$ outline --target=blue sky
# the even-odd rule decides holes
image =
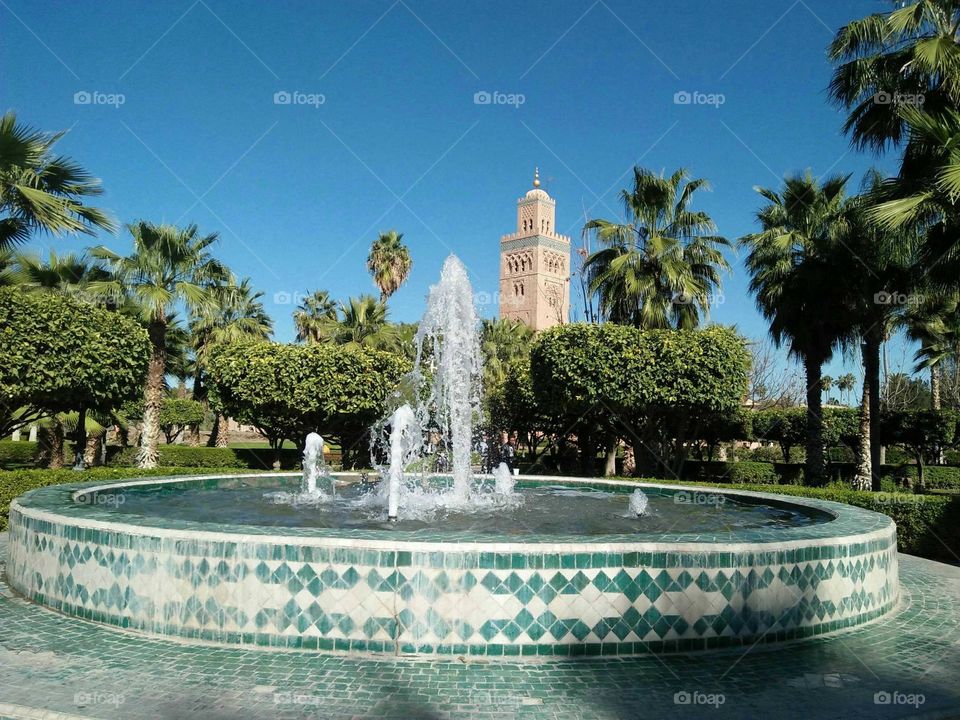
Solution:
[[[60,148],[102,178],[106,192],[99,203],[120,218],[196,224],[223,236],[217,253],[264,292],[279,341],[293,339],[288,297],[323,287],[338,299],[374,290],[363,262],[377,231],[395,228],[404,233],[415,261],[409,281],[390,301],[393,320],[416,320],[446,254],[454,251],[467,264],[476,290],[492,295],[498,287],[498,237],[515,229],[515,200],[529,188],[534,165],[539,165],[544,188],[557,200],[557,227],[578,241],[585,216],[613,218],[620,212],[616,197],[635,162],[657,170],[685,167],[714,186],[698,200],[731,240],[754,229],[753,215],[759,204],[753,185],[777,185],[785,174],[810,168],[815,175],[852,172],[857,180],[871,164],[892,172],[896,160],[857,153],[841,133],[843,115],[825,99],[830,70],[825,51],[834,31],[849,20],[889,8],[884,0],[702,0],[653,4],[591,0],[553,3],[373,1],[331,3],[190,1],[67,3],[5,0],[0,5],[0,65],[3,104],[38,129],[71,129]],[[767,329],[748,294],[741,261],[730,254],[734,267],[711,319],[736,324],[747,337],[763,337]],[[475,104],[475,94],[482,91],[522,95],[522,104]],[[40,239],[33,245],[66,251],[94,244],[90,239]],[[722,96],[722,104],[676,103],[682,92]],[[130,247],[124,233],[99,240],[122,251]],[[301,93],[291,104],[275,104],[278,92]],[[75,93],[91,93],[90,104],[75,103]],[[489,317],[497,311],[491,303],[480,310]],[[826,372],[842,373],[839,359]]]

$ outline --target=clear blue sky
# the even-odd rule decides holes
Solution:
[[[578,239],[585,215],[613,218],[620,211],[615,198],[635,161],[657,170],[684,166],[714,186],[698,200],[729,239],[750,232],[758,202],[753,185],[778,185],[784,174],[809,168],[816,174],[853,171],[856,181],[872,163],[889,172],[896,162],[854,152],[841,132],[843,114],[828,104],[826,47],[834,31],[849,20],[890,7],[884,0],[694,0],[653,4],[604,0],[533,2],[231,2],[204,0],[75,3],[5,0],[0,5],[0,68],[4,105],[36,128],[71,129],[60,148],[102,178],[106,191],[99,203],[120,218],[196,224],[223,237],[217,253],[264,292],[279,340],[292,340],[291,306],[274,304],[274,295],[325,288],[338,298],[375,291],[363,264],[370,243],[382,229],[402,230],[415,262],[409,281],[390,301],[393,320],[416,320],[445,255],[455,251],[469,267],[476,292],[495,293],[498,280],[498,237],[515,229],[515,199],[529,188],[534,165],[539,165],[544,186],[557,201],[557,227]],[[731,256],[734,267],[712,320],[737,324],[747,336],[762,337],[767,327],[753,307],[740,261]],[[474,104],[480,91],[523,94],[523,105]],[[723,105],[675,104],[677,92],[723,94]],[[324,96],[323,104],[274,104],[274,94],[282,91]],[[123,94],[123,105],[76,103],[77,92]],[[81,250],[91,239],[43,240],[34,245]],[[130,248],[126,232],[99,240],[120,250]],[[826,370],[841,373],[839,360]]]

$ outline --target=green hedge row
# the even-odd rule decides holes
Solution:
[[[173,467],[161,467],[149,470],[133,468],[92,468],[79,473],[71,469],[53,470],[44,469],[0,471],[0,532],[7,529],[9,504],[15,498],[32,489],[51,485],[78,482],[101,481],[139,477],[149,477],[177,475],[191,475],[206,474],[208,471],[195,468]]]
[[[33,467],[38,450],[37,443],[26,441],[7,441],[0,441],[0,468],[9,469],[14,469],[20,467]]]
[[[960,498],[940,495],[917,495],[912,493],[855,491],[843,486],[835,485],[819,488],[787,485],[771,488],[766,484],[744,483],[717,483],[715,487],[766,492],[841,502],[884,514],[892,518],[897,525],[898,548],[902,552],[955,563],[960,555]],[[644,479],[645,482],[680,484],[681,481],[668,481],[657,479]]]
[[[273,470],[275,451],[269,448],[217,448],[183,445],[159,445],[158,452],[160,465],[199,468]],[[111,448],[108,457],[108,465],[115,467],[129,467],[135,465],[138,448]],[[279,450],[280,469],[285,470],[297,469],[301,461],[301,453],[292,447]]]

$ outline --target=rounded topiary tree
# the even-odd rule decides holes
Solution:
[[[284,440],[291,440],[301,447],[306,434],[313,430],[340,443],[345,467],[362,464],[369,446],[364,439],[371,425],[386,412],[387,398],[396,388],[403,374],[410,370],[410,362],[392,353],[322,344],[290,345],[266,342],[226,344],[212,350],[209,364],[211,407],[243,423],[254,425],[263,433],[275,450],[281,447]]]
[[[3,410],[0,420],[0,431],[4,435],[44,417],[63,412],[78,411],[81,417],[78,422],[78,443],[85,426],[84,417],[87,411],[108,412],[137,396],[142,387],[149,354],[149,342],[146,333],[138,323],[117,313],[96,307],[65,296],[45,293],[27,293],[11,288],[0,288],[0,400]]]

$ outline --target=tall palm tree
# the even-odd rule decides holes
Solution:
[[[371,274],[376,285],[380,290],[380,301],[385,302],[406,280],[412,267],[412,261],[408,249],[402,242],[403,234],[390,230],[379,235],[378,239],[373,242],[367,259],[367,267]]]
[[[909,313],[905,321],[908,337],[920,343],[915,358],[917,371],[928,370],[930,375],[931,409],[941,410],[941,369],[947,362],[960,358],[960,296],[954,293],[951,297],[939,298],[935,301],[923,304]]]
[[[115,232],[115,223],[103,210],[82,204],[83,198],[102,194],[100,182],[70,158],[54,154],[54,146],[66,133],[44,133],[18,123],[14,113],[9,112],[0,117],[0,250],[26,242],[34,232],[48,232],[56,236],[80,233],[92,235],[99,229]]]
[[[208,364],[210,349],[217,345],[249,339],[267,340],[272,332],[272,321],[265,311],[262,301],[263,292],[254,292],[249,278],[243,278],[239,283],[231,282],[213,287],[214,304],[196,313],[190,325],[190,332],[194,355],[193,373],[194,381],[193,400],[203,401],[207,398],[202,376]],[[229,420],[218,412],[215,416],[210,445],[227,448],[229,441]]]
[[[749,288],[761,313],[770,322],[770,334],[776,346],[788,345],[791,354],[802,361],[806,375],[807,433],[806,475],[814,483],[824,478],[824,462],[821,370],[838,344],[849,332],[853,321],[843,313],[844,299],[832,263],[838,236],[844,228],[844,191],[848,177],[832,177],[820,183],[808,173],[787,178],[781,191],[763,188],[756,189],[768,203],[756,214],[761,231],[741,237],[740,244],[749,250],[746,265],[751,278]]]
[[[849,404],[849,395],[855,387],[856,379],[852,373],[847,373],[837,378],[836,385],[841,394],[844,403]]]
[[[914,0],[888,12],[878,13],[850,23],[839,30],[829,49],[829,57],[837,65],[828,91],[835,102],[850,111],[843,130],[851,134],[854,145],[881,150],[904,139],[905,122],[900,112],[903,106],[920,105],[934,112],[960,104],[960,46],[957,41],[960,28],[960,4],[955,0]]]
[[[591,220],[584,227],[584,236],[592,232],[603,247],[590,255],[584,263],[590,292],[598,294],[601,313],[610,321],[645,328],[695,328],[709,311],[712,295],[720,288],[720,271],[730,268],[720,248],[729,245],[727,240],[715,234],[715,224],[705,212],[692,210],[690,205],[694,192],[708,186],[704,179],[691,179],[684,168],[667,177],[639,167],[634,167],[634,187],[620,192],[625,216],[623,223],[602,219]]]
[[[201,235],[196,225],[180,228],[141,221],[128,226],[134,243],[133,254],[123,256],[103,246],[92,249],[91,254],[102,261],[111,274],[111,280],[90,283],[91,291],[118,297],[127,296],[136,301],[142,319],[146,326],[152,346],[144,392],[143,429],[139,462],[141,468],[151,468],[157,465],[157,448],[160,434],[159,415],[162,404],[167,357],[166,352],[169,317],[176,307],[183,305],[191,312],[201,312],[215,304],[214,286],[228,281],[231,277],[229,270],[212,256],[209,249],[218,239],[217,234]]]
[[[324,290],[317,290],[301,303],[293,315],[294,323],[297,330],[297,342],[320,342],[325,328],[328,323],[336,318],[337,303],[331,299],[328,292]]]

